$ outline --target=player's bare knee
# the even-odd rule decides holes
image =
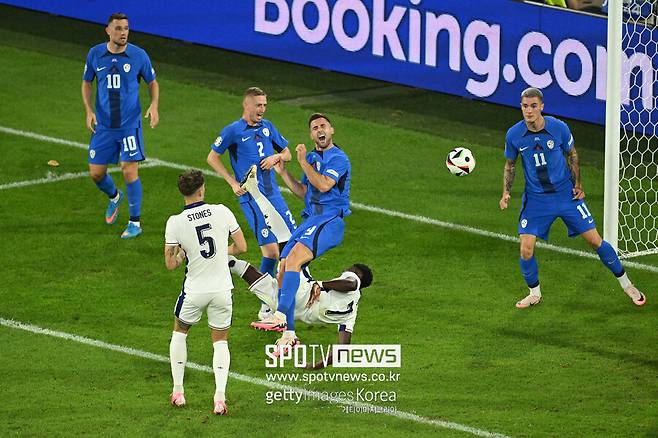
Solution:
[[[189,330],[191,327],[191,325],[187,324],[179,319],[178,318],[174,318],[174,329],[172,330],[179,332],[187,334]]]
[[[266,244],[262,246],[261,247],[262,256],[277,260],[279,256],[279,251],[278,244],[276,243],[272,243],[270,244]]]
[[[137,162],[122,162],[121,167],[124,179],[127,183],[131,183],[138,179],[138,167]]]
[[[107,171],[103,168],[90,168],[89,171],[89,175],[95,183],[96,182],[100,182],[104,177]]]
[[[521,246],[520,251],[520,255],[523,260],[528,260],[533,257],[534,253],[534,246]]]
[[[229,331],[228,329],[218,330],[220,329],[211,328],[211,339],[213,343],[220,341],[227,341],[228,339],[228,335]]]

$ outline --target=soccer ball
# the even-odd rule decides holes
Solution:
[[[471,173],[474,169],[476,163],[472,153],[469,149],[462,147],[456,147],[448,153],[446,160],[446,166],[451,173],[456,176],[465,176]]]

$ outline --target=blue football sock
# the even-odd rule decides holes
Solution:
[[[130,221],[136,222],[140,221],[141,208],[142,196],[142,188],[141,181],[138,177],[134,182],[127,184],[127,194],[129,206]]]
[[[277,260],[263,256],[262,259],[259,271],[264,274],[269,273],[274,279],[276,276],[276,270]]]
[[[602,263],[617,277],[619,277],[624,274],[624,270],[622,265],[619,259],[617,254],[614,249],[607,241],[603,240],[601,246],[597,249],[597,253]]]
[[[113,180],[111,176],[107,172],[101,181],[95,182],[96,186],[110,198],[114,198],[117,194],[117,189]]]
[[[300,273],[295,271],[286,271],[283,277],[283,281],[277,310],[285,314],[286,313],[288,330],[294,330],[295,297],[300,283]]]
[[[520,257],[520,261],[521,271],[523,276],[529,288],[534,288],[539,284],[538,269],[538,265],[534,255],[530,259],[526,260]]]

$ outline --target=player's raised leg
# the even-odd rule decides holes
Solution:
[[[583,238],[597,253],[603,265],[607,267],[616,277],[624,291],[631,299],[634,304],[638,306],[643,306],[646,302],[646,298],[644,294],[635,287],[629,279],[617,254],[613,247],[607,241],[603,240],[595,228],[587,231],[581,234]]]
[[[186,339],[190,326],[181,322],[175,317],[174,326],[170,343],[170,360],[173,383],[173,388],[170,400],[172,405],[180,407],[186,404],[183,385],[184,375],[187,359]],[[179,297],[179,301],[183,298]]]
[[[540,303],[542,298],[540,289],[538,271],[538,265],[534,255],[534,250],[536,242],[536,236],[529,234],[520,234],[520,265],[522,274],[529,289],[529,294],[524,298],[516,303],[516,308],[526,308]]]

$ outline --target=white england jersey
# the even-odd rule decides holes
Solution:
[[[225,206],[221,204],[207,204],[203,202],[197,202],[186,206],[182,212],[169,218],[166,225],[165,236],[165,245],[170,246],[180,245],[185,251],[187,262],[184,282],[182,290],[187,294],[195,294],[233,290],[233,284],[229,269],[227,252],[229,235],[234,233],[240,229],[233,213]]]
[[[322,291],[319,300],[308,309],[304,308],[308,301],[314,280],[310,279],[302,272],[299,288],[296,295],[295,318],[310,324],[325,323],[333,323],[344,327],[345,331],[352,333],[357,318],[358,304],[361,296],[360,287],[360,279],[355,273],[348,271],[344,271],[338,279],[353,279],[357,281],[357,287],[355,291],[347,292],[341,292],[333,290]]]

